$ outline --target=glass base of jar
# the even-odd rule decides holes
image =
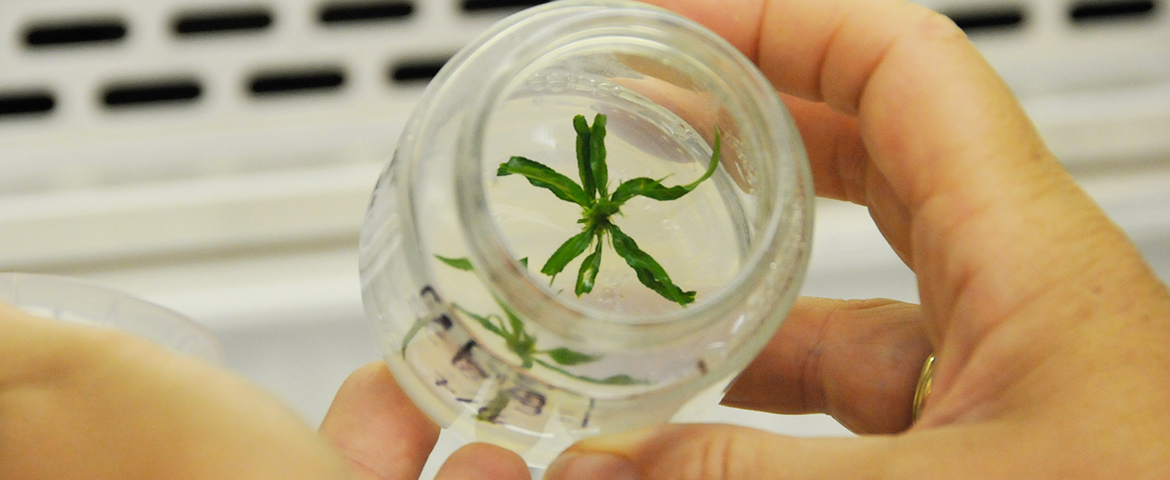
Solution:
[[[650,397],[641,396],[602,398],[558,388],[527,375],[523,371],[492,356],[457,326],[437,319],[417,334],[403,356],[389,355],[385,357],[387,364],[404,390],[428,416],[466,442],[487,442],[516,451],[532,468],[544,468],[561,452],[577,441],[595,435],[620,432],[662,423],[692,421],[700,418],[717,405],[734,376],[730,376],[697,392],[684,387],[667,394],[660,392]]]

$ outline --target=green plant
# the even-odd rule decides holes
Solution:
[[[635,271],[640,282],[665,298],[684,306],[695,301],[695,292],[682,290],[672,282],[666,270],[612,221],[629,199],[640,196],[659,201],[675,200],[689,193],[713,174],[720,161],[721,133],[716,127],[711,160],[703,175],[692,183],[667,187],[659,180],[641,177],[622,182],[610,193],[605,142],[606,130],[606,115],[597,114],[591,127],[580,114],[573,119],[576,136],[576,153],[580,184],[541,163],[516,155],[498,167],[497,176],[522,175],[531,185],[549,190],[558,198],[581,206],[582,231],[565,241],[539,270],[553,279],[573,260],[592,247],[593,251],[584,258],[578,272],[575,292],[578,296],[592,291],[600,266],[606,237],[614,250]],[[527,331],[523,321],[501,301],[495,300],[503,314],[476,314],[452,302],[451,307],[477,323],[484,329],[502,338],[508,350],[519,357],[522,367],[526,369],[539,365],[575,379],[597,384],[628,385],[646,382],[623,374],[602,378],[596,378],[574,374],[564,368],[598,361],[602,356],[583,353],[568,348],[540,349],[535,336]],[[435,255],[436,259],[453,268],[472,272],[475,268],[468,259]],[[507,402],[507,396],[497,396],[481,413],[481,420],[491,419]],[[429,320],[420,318],[408,332],[402,343],[403,353],[412,338]],[[527,257],[519,261],[527,267]]]
[[[571,373],[561,367],[585,364],[599,360],[603,356],[587,354],[563,347],[551,349],[537,349],[537,338],[526,331],[524,322],[511,310],[496,298],[497,304],[503,312],[503,316],[496,314],[481,315],[470,311],[457,304],[452,304],[452,308],[475,321],[486,330],[502,338],[508,350],[520,357],[522,368],[529,369],[536,364],[576,379],[592,383],[612,385],[629,385],[643,382],[624,374],[616,375],[600,379]],[[465,258],[451,258],[435,255],[437,259],[447,265],[460,270],[473,271],[471,263]],[[413,328],[403,343],[403,350],[417,329]],[[527,265],[526,260],[522,258],[521,263]]]
[[[640,177],[622,182],[609,193],[607,157],[605,145],[606,127],[606,115],[597,114],[591,127],[582,115],[574,117],[573,124],[577,134],[576,143],[577,164],[580,184],[539,162],[516,155],[498,167],[497,176],[520,175],[526,178],[531,185],[549,190],[559,199],[579,205],[582,209],[582,231],[565,241],[550,257],[541,268],[541,273],[550,276],[550,283],[573,260],[593,246],[593,251],[582,260],[578,273],[575,289],[577,297],[592,291],[600,267],[603,248],[607,235],[613,249],[635,271],[640,282],[667,299],[684,306],[694,301],[696,292],[683,290],[672,282],[666,270],[613,222],[613,218],[627,201],[638,196],[660,201],[676,200],[689,193],[713,174],[719,163],[721,135],[716,127],[712,156],[705,172],[700,178],[689,184],[666,187],[658,180]]]

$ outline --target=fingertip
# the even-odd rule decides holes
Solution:
[[[702,480],[758,478],[871,478],[874,471],[884,471],[892,459],[889,448],[890,437],[852,438],[800,438],[788,437],[750,428],[716,424],[670,424],[623,434],[592,437],[574,445],[551,465],[543,480],[633,480],[639,478],[681,478]]]
[[[441,467],[435,476],[435,480],[529,480],[531,476],[528,466],[518,454],[501,447],[484,443],[471,443],[455,451]]]
[[[766,2],[762,0],[724,0],[717,2],[706,0],[639,0],[674,12],[698,22],[722,37],[751,59],[756,59],[760,30],[760,18]]]
[[[556,459],[546,472],[544,480],[635,480],[639,478],[691,478],[703,480],[717,478],[754,478],[749,476],[720,476],[708,467],[719,466],[723,474],[744,467],[755,466],[753,459],[760,457],[752,451],[766,444],[762,439],[738,441],[762,433],[754,430],[715,424],[669,424],[616,434],[593,437],[580,441]]]
[[[377,361],[363,365],[350,374],[342,383],[321,425],[321,431],[329,430],[337,422],[358,417],[366,417],[381,418],[392,413],[394,418],[434,430],[434,437],[437,442],[438,427],[417,408],[399,385],[384,362]]]
[[[608,453],[586,452],[588,453],[566,452],[559,457],[549,468],[545,475],[544,480],[576,480],[581,479],[638,480],[637,470],[633,462],[625,456]]]
[[[401,479],[416,479],[438,439],[439,427],[414,405],[407,395],[401,389],[383,362],[374,362],[358,368],[342,384],[320,427],[320,434],[333,445],[350,464],[358,478]]]
[[[384,362],[380,361],[375,361],[363,365],[352,372],[348,375],[339,389],[339,393],[349,390],[358,389],[367,389],[371,385],[386,381],[381,378],[383,373],[388,370]]]

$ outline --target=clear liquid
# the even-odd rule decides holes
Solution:
[[[433,259],[433,286],[423,286],[418,311],[429,312],[417,320],[401,344],[402,354],[386,356],[402,385],[429,415],[467,440],[486,441],[520,452],[532,466],[544,465],[579,438],[670,421],[677,412],[693,412],[715,402],[731,377],[716,382],[700,392],[682,385],[721,362],[729,346],[703,338],[635,351],[578,352],[597,357],[583,362],[558,363],[549,352],[563,346],[537,322],[523,321],[525,331],[536,344],[527,364],[505,337],[512,326],[507,311],[473,273]],[[578,266],[588,251],[569,264],[552,282],[538,270],[564,241],[580,232],[581,209],[518,176],[496,177],[496,168],[513,155],[527,156],[579,182],[572,118],[583,114],[592,123],[596,112],[608,115],[607,152],[610,193],[623,181],[642,176],[662,180],[668,186],[690,183],[702,175],[712,154],[705,140],[677,116],[634,94],[614,95],[594,89],[578,89],[558,95],[546,91],[517,93],[493,113],[484,150],[484,184],[489,209],[513,259],[528,258],[531,278],[563,301],[621,317],[636,324],[640,318],[684,309],[643,285],[625,261],[607,243],[593,292],[577,297],[574,293]],[[674,284],[696,293],[697,304],[718,291],[738,273],[746,241],[742,207],[722,171],[685,196],[668,202],[634,197],[611,220],[665,268]],[[467,253],[452,219],[433,219],[426,247],[435,255],[462,257]]]
[[[516,258],[529,258],[531,274],[564,300],[613,314],[644,316],[666,313],[683,308],[642,285],[631,267],[607,244],[602,250],[602,262],[593,292],[577,297],[574,292],[579,265],[591,249],[569,264],[554,280],[540,273],[541,266],[563,242],[582,231],[581,208],[531,184],[519,175],[496,177],[496,166],[516,154],[542,163],[579,183],[572,118],[582,114],[592,123],[596,112],[606,114],[609,120],[606,141],[610,194],[624,181],[639,177],[661,179],[665,186],[687,184],[701,177],[712,155],[701,136],[660,108],[579,95],[516,97],[493,115],[493,131],[485,147],[485,160],[493,163],[484,165],[486,192],[495,223]],[[712,177],[681,198],[665,202],[638,196],[630,200],[610,219],[665,268],[673,282],[685,291],[695,291],[697,301],[720,290],[739,271],[741,258],[739,229]]]

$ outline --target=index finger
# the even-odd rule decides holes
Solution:
[[[861,129],[846,132],[831,113],[801,105],[797,117],[816,115],[816,122],[801,122],[802,130],[825,129],[811,134],[831,136],[835,142],[858,141],[863,148],[836,152],[810,151],[814,162],[833,162],[837,165],[813,165],[824,175],[844,174],[838,163],[872,161],[893,187],[895,195],[912,210],[939,192],[961,183],[973,170],[1013,172],[1046,151],[1014,96],[957,26],[940,14],[900,0],[857,1],[749,0],[644,0],[697,20],[721,35],[751,59],[780,92],[825,105],[839,116],[856,117]],[[845,195],[847,190],[864,191],[865,175],[851,174],[841,194],[864,203],[864,194]],[[824,142],[820,150],[840,147]],[[988,159],[1001,165],[988,165]]]

